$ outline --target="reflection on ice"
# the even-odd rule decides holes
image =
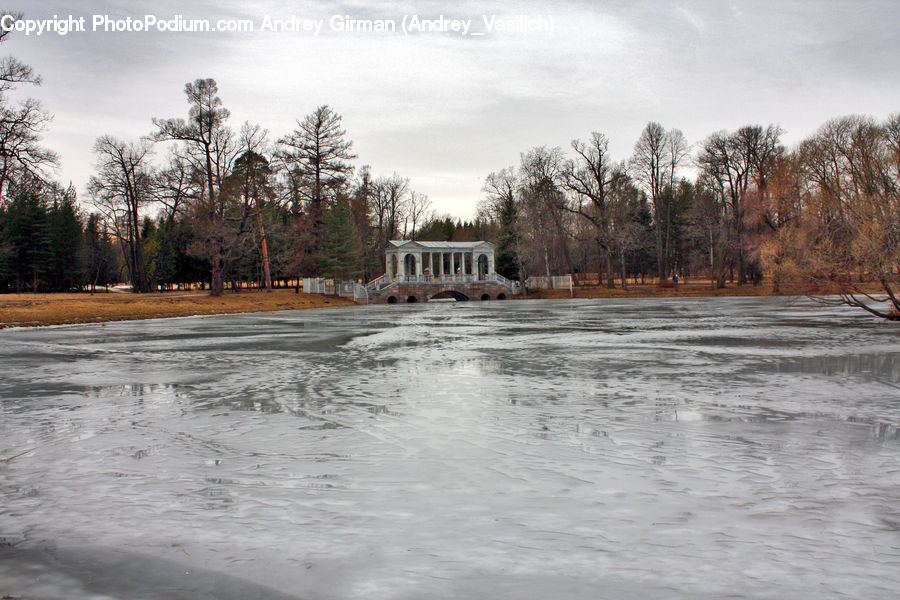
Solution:
[[[891,597],[897,586],[900,469],[900,329],[859,314],[805,304],[753,299],[438,304],[205,318],[0,332],[0,546],[0,594],[54,597],[40,585],[72,590],[68,597],[156,597],[147,589],[176,589],[171,597],[215,597],[209,582],[227,572],[228,587],[261,598],[594,597]],[[134,573],[134,583],[98,589],[110,572]],[[172,565],[204,576],[173,582]],[[83,545],[91,545],[90,560],[76,559]]]

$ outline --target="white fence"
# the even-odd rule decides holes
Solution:
[[[571,275],[561,275],[563,276],[539,277],[531,277],[526,280],[526,287],[530,289],[569,289],[571,292],[573,288],[573,281]]]
[[[343,282],[318,278],[303,278],[303,287],[304,293],[331,295],[352,298],[356,301],[364,300],[367,302],[369,297],[369,293],[366,287],[356,282],[348,281]]]
[[[376,295],[386,288],[401,283],[437,284],[452,283],[474,283],[482,281],[497,283],[506,287],[515,293],[519,292],[519,282],[510,280],[496,273],[492,273],[482,278],[469,274],[447,274],[442,276],[422,275],[399,276],[392,280],[384,275],[364,285],[351,281],[338,281],[321,278],[302,278],[304,293],[331,295],[352,298],[356,301],[368,301],[371,296]]]

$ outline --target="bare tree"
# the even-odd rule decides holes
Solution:
[[[585,219],[593,226],[595,239],[600,256],[604,260],[607,279],[607,287],[614,288],[614,272],[612,266],[612,222],[608,213],[608,188],[627,177],[623,165],[614,163],[608,155],[608,138],[602,133],[592,132],[590,141],[586,143],[574,139],[571,144],[577,159],[565,162],[564,178],[565,186],[570,192],[572,202],[566,208]]]
[[[271,291],[272,285],[267,240],[263,217],[263,206],[272,200],[271,170],[267,159],[262,155],[252,150],[247,150],[235,160],[232,173],[228,179],[226,189],[236,200],[236,205],[239,209],[238,213],[233,217],[236,221],[236,232],[238,239],[242,239],[247,231],[251,214],[255,214],[259,236],[260,250],[263,266],[265,290]]]
[[[783,283],[794,283],[796,269],[790,257],[784,250],[789,237],[795,235],[798,222],[803,212],[803,206],[809,204],[809,188],[804,176],[798,153],[781,153],[773,170],[768,174],[764,191],[759,194],[748,210],[751,221],[756,223],[758,229],[756,246],[759,257],[772,283],[774,293],[781,293]]]
[[[530,238],[530,244],[524,246],[534,251],[531,257],[535,264],[540,261],[544,272],[548,277],[564,268],[568,273],[574,273],[569,247],[569,234],[565,217],[567,207],[562,185],[565,163],[561,148],[549,148],[543,146],[533,148],[520,156],[519,181],[519,192],[524,218],[522,230],[523,237]]]
[[[52,117],[43,111],[39,102],[29,98],[17,106],[10,106],[0,95],[0,197],[4,197],[10,184],[25,175],[29,175],[46,182],[47,178],[46,168],[58,165],[58,158],[56,154],[40,145],[41,135]]]
[[[147,292],[151,289],[147,276],[141,236],[141,217],[153,201],[152,191],[155,174],[149,161],[151,147],[148,142],[128,143],[109,136],[102,136],[95,142],[94,151],[97,156],[96,174],[89,179],[88,190],[94,205],[103,216],[110,230],[120,241],[134,292]]]
[[[383,251],[389,240],[394,239],[400,234],[399,225],[404,217],[409,190],[409,180],[395,173],[389,177],[382,176],[375,179],[372,200],[372,206],[375,218],[380,250]]]
[[[722,181],[701,173],[695,186],[693,203],[688,214],[690,229],[700,248],[704,251],[712,288],[724,288],[726,284],[726,264],[728,245],[731,239],[730,232],[731,219],[726,194],[722,187]]]
[[[641,192],[629,177],[620,177],[611,183],[607,191],[607,206],[606,210],[611,225],[610,245],[615,251],[619,259],[620,274],[622,282],[622,288],[627,289],[628,262],[629,254],[642,247],[648,233],[644,224],[640,222],[640,214],[644,198]]]
[[[773,166],[778,147],[781,130],[777,125],[770,125],[765,129],[757,125],[743,127],[731,134],[724,132],[716,132],[705,141],[698,159],[698,165],[709,180],[715,182],[713,188],[722,195],[721,199],[728,203],[731,219],[732,246],[736,255],[738,271],[738,283],[743,285],[747,281],[748,249],[745,237],[748,193],[751,189],[751,183],[755,183],[754,193],[765,189],[768,173]]]
[[[355,181],[353,185],[353,193],[350,199],[350,207],[352,224],[357,238],[357,244],[359,248],[363,249],[364,257],[362,268],[364,280],[368,281],[373,275],[381,261],[377,254],[376,242],[372,238],[373,230],[372,219],[375,215],[373,208],[374,190],[375,185],[373,176],[369,165],[363,165],[357,172]]]
[[[486,195],[479,205],[478,213],[480,217],[495,225],[497,229],[497,247],[495,268],[498,273],[508,278],[525,281],[526,275],[522,258],[520,217],[522,212],[516,195],[520,185],[513,167],[508,167],[496,172],[490,173],[486,178],[482,190]]]
[[[28,83],[36,85],[41,85],[41,77],[34,73],[31,67],[23,63],[13,56],[7,56],[0,59],[0,94],[14,88],[22,83]],[[22,13],[9,13],[5,11],[0,11],[0,16],[12,16],[14,21],[19,21],[22,17]],[[12,30],[0,30],[0,43],[6,40]]]
[[[195,169],[203,174],[204,188],[201,197],[191,209],[204,240],[193,248],[197,255],[209,259],[211,268],[211,295],[221,295],[224,291],[224,281],[230,244],[234,243],[226,222],[228,197],[220,192],[238,151],[233,133],[226,125],[230,112],[222,106],[216,82],[212,79],[199,79],[186,85],[184,90],[190,107],[188,120],[178,118],[160,119],[154,118],[153,122],[157,129],[153,136],[156,141],[175,141],[184,143],[184,155],[189,157]]]
[[[416,240],[417,226],[428,220],[431,213],[431,201],[427,195],[412,190],[409,195],[406,204],[407,208],[406,213],[406,219],[410,226],[409,232],[405,234],[406,239]]]
[[[667,188],[674,194],[674,185],[677,169],[687,154],[687,145],[681,130],[666,131],[663,126],[655,122],[650,122],[643,130],[639,139],[635,145],[634,152],[629,162],[630,171],[647,193],[651,201],[656,241],[657,275],[661,284],[668,279],[669,269],[668,260],[672,226],[671,202],[667,201],[665,192]]]
[[[56,154],[40,145],[41,135],[52,118],[35,99],[27,99],[15,106],[8,98],[8,92],[23,84],[40,85],[41,79],[30,67],[11,55],[0,59],[0,202],[4,198],[11,183],[25,176],[30,176],[47,183],[47,170],[56,167],[59,161]],[[0,43],[6,40],[11,30],[0,31]],[[20,20],[20,14],[2,12],[0,15],[12,14],[15,20]]]
[[[267,239],[262,211],[264,203],[268,203],[274,199],[271,168],[268,160],[265,156],[268,131],[259,126],[245,122],[241,129],[238,144],[241,153],[234,162],[229,180],[230,191],[238,196],[241,209],[237,221],[237,235],[242,238],[246,231],[247,221],[251,213],[255,213],[259,235],[260,252],[262,257],[265,289],[270,292],[272,288],[271,272],[269,260]]]
[[[801,218],[790,234],[782,237],[782,250],[790,258],[802,277],[837,294],[837,302],[863,309],[882,318],[900,320],[900,180],[897,176],[900,166],[896,133],[898,116],[894,114],[883,124],[869,117],[849,116],[829,121],[812,137],[800,144],[799,159],[809,184],[809,196],[803,199]],[[881,293],[874,293],[870,281],[880,286]]]
[[[178,151],[178,148],[173,148],[167,158],[165,165],[158,171],[155,184],[156,198],[163,207],[163,219],[166,224],[171,224],[177,216],[183,213],[186,204],[197,199],[201,195],[203,187],[202,174],[195,170],[186,156]]]

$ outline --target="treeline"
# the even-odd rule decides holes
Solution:
[[[489,174],[478,214],[491,225],[498,247],[498,272],[512,278],[561,273],[598,273],[609,287],[651,274],[664,286],[675,275],[709,277],[713,286],[724,287],[727,281],[756,284],[768,276],[776,292],[789,284],[794,291],[837,293],[840,302],[860,307],[883,317],[897,319],[900,305],[900,116],[898,112],[883,122],[862,115],[832,119],[794,149],[788,150],[780,142],[782,131],[777,125],[752,125],[711,134],[691,152],[681,133],[651,122],[643,130],[628,161],[614,161],[608,154],[608,139],[601,133],[593,133],[588,141],[574,140],[568,156],[559,148],[538,147],[521,154],[519,165]],[[697,171],[693,180],[679,174],[686,165]]]
[[[383,274],[383,253],[389,239],[486,240],[497,243],[496,271],[510,278],[571,273],[577,280],[622,286],[649,278],[665,286],[676,275],[709,279],[713,286],[756,284],[768,277],[776,291],[786,285],[837,290],[844,302],[870,307],[872,283],[879,287],[890,304],[875,311],[888,317],[896,309],[900,242],[900,114],[881,122],[860,115],[833,119],[793,149],[784,148],[778,125],[751,125],[714,133],[691,147],[680,131],[651,122],[642,131],[629,158],[617,161],[609,154],[607,137],[598,131],[571,143],[569,151],[542,146],[522,152],[518,164],[487,174],[476,221],[468,224],[433,214],[430,201],[399,174],[377,174],[357,160],[339,114],[326,104],[297,121],[296,129],[277,137],[249,122],[234,130],[214,79],[199,79],[185,85],[186,117],[152,118],[152,128],[144,138],[124,141],[105,134],[94,143],[95,171],[87,186],[88,217],[78,211],[74,190],[62,190],[46,176],[58,158],[39,144],[39,135],[49,119],[35,100],[13,105],[5,93],[15,85],[40,82],[27,66],[8,56],[0,65],[0,290],[59,290],[102,284],[122,277],[138,292],[202,282],[215,294],[248,281],[266,289],[307,275],[369,280]]]
[[[70,291],[107,285],[117,280],[116,267],[117,263],[112,243],[97,215],[91,215],[83,222],[76,205],[74,190],[48,186],[30,178],[11,186],[7,200],[0,205],[0,290],[21,292],[28,291],[51,292]]]
[[[37,100],[29,99],[15,103],[10,97],[10,92],[21,85],[40,85],[41,79],[31,68],[14,57],[8,56],[0,60],[0,292],[17,291],[66,291],[110,283],[115,278],[112,246],[98,217],[83,218],[78,207],[75,190],[65,189],[50,181],[47,172],[59,163],[56,154],[40,145],[40,136],[50,119]],[[10,34],[4,30],[0,35],[0,43]]]

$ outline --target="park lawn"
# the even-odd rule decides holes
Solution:
[[[0,294],[0,329],[8,327],[37,326],[221,314],[244,313],[345,306],[356,305],[352,300],[332,296],[298,293],[292,290],[275,290],[269,293],[246,289],[239,292],[226,292],[223,296],[213,297],[204,292],[179,292],[144,294],[100,292],[93,294],[81,293],[57,294]],[[774,296],[771,284],[737,286],[733,283],[722,289],[713,289],[708,281],[692,281],[662,288],[653,281],[643,284],[631,283],[627,290],[620,287],[609,289],[601,285],[576,287],[573,294],[577,298],[667,298],[690,297],[757,296]],[[524,299],[562,299],[572,297],[568,289],[532,290]],[[783,288],[778,295],[802,295],[804,290]],[[820,293],[833,293],[826,290],[816,290]]]
[[[0,294],[0,328],[20,326],[36,326],[206,315],[289,310],[354,305],[353,301],[336,297],[298,293],[292,290],[275,290],[271,292],[243,290],[237,293],[227,291],[223,296],[213,297],[204,292],[181,292],[145,294],[118,293],[24,294]]]

